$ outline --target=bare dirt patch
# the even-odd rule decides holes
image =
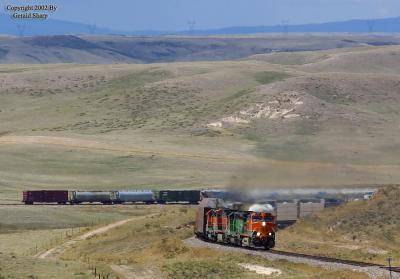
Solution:
[[[260,266],[261,265],[245,264],[237,264],[240,266],[251,271],[253,271],[257,273],[258,274],[270,276],[277,276],[282,274],[281,270],[273,268]]]

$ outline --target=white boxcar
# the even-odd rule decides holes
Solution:
[[[283,222],[288,221],[288,222],[292,221],[296,221],[298,218],[298,206],[297,202],[288,202],[284,201],[286,202],[277,202],[276,205],[276,217],[278,222]]]
[[[299,204],[299,218],[301,218],[318,213],[322,211],[325,207],[325,203],[324,200],[321,200],[317,201],[300,201]]]

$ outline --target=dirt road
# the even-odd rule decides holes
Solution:
[[[65,251],[69,248],[73,246],[77,243],[88,239],[96,235],[102,234],[112,229],[123,225],[129,222],[146,218],[150,216],[155,215],[154,214],[150,215],[143,216],[130,218],[113,223],[107,225],[99,228],[97,228],[77,237],[67,241],[57,246],[43,252],[38,253],[33,257],[41,259],[57,259]]]

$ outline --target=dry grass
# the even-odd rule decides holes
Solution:
[[[256,257],[207,249],[196,249],[185,246],[181,240],[193,235],[191,224],[194,216],[194,210],[183,207],[177,206],[163,208],[162,213],[150,218],[130,223],[93,238],[66,252],[63,256],[63,260],[89,260],[93,262],[104,263],[128,266],[139,273],[150,269],[163,277],[172,278],[263,278],[262,276],[242,268],[237,264],[242,263],[249,263],[281,269],[284,274],[275,278],[285,278],[293,276],[300,278],[366,278],[364,275],[348,271],[334,272],[301,264],[295,264],[284,261],[269,261]]]
[[[367,184],[396,183],[400,178],[398,111],[399,47],[383,47],[321,52],[283,53],[254,57],[240,61],[179,63],[144,65],[0,65],[0,203],[20,202],[22,190],[32,188],[77,189],[200,188],[214,186],[264,187],[337,186],[352,184]],[[188,278],[213,274],[220,277],[256,278],[254,273],[236,267],[237,263],[247,262],[280,268],[285,272],[282,278],[293,276],[309,278],[360,278],[364,275],[345,272],[339,273],[283,262],[275,262],[206,250],[188,249],[180,240],[192,234],[192,228],[186,225],[193,220],[193,209],[186,211],[179,207],[169,207],[162,211],[157,207],[16,207],[1,207],[0,226],[0,243],[4,251],[0,275],[13,274],[3,263],[13,262],[12,268],[22,272],[28,269],[45,278],[60,270],[83,277],[86,271],[79,262],[85,262],[89,258],[107,270],[110,264],[126,264],[142,270],[155,265],[159,272],[170,278]],[[305,220],[280,234],[278,244],[282,248],[304,252],[325,253],[342,257],[380,262],[390,253],[398,258],[398,207],[396,189],[382,191],[373,201],[356,203],[324,213],[319,217]],[[34,243],[55,237],[66,229],[111,222],[135,215],[143,215],[159,211],[158,216],[125,225],[101,236],[97,236],[66,252],[62,258],[70,260],[71,265],[50,263],[47,275],[42,261],[36,264],[24,256]],[[206,125],[259,104],[286,107],[289,98],[299,101],[294,118],[256,118],[248,124],[228,125],[218,129],[209,129]],[[15,273],[15,277],[24,277],[26,273]]]
[[[333,51],[272,54],[240,61],[177,63],[146,65],[12,65],[0,66],[0,133],[3,139],[0,147],[1,185],[0,200],[17,201],[21,188],[73,188],[77,187],[102,189],[120,187],[142,188],[147,187],[195,187],[224,186],[247,180],[248,169],[254,169],[258,180],[250,183],[259,187],[306,186],[395,183],[399,178],[399,149],[395,142],[399,135],[397,127],[398,111],[396,104],[400,101],[397,93],[399,68],[397,61],[400,51],[398,47],[384,47]],[[298,118],[257,119],[246,125],[229,125],[220,129],[209,129],[206,125],[259,104],[285,107],[288,97],[301,102],[293,112]],[[47,136],[60,140],[56,144],[45,141],[27,144],[25,136]],[[64,139],[69,140],[72,145],[59,144]],[[20,139],[14,142],[6,142],[9,137]],[[90,146],[79,144],[85,140]],[[112,145],[111,149],[98,148]]]
[[[338,208],[328,209],[317,216],[304,219],[291,227],[280,232],[278,236],[278,248],[286,250],[363,261],[386,264],[386,259],[389,255],[399,259],[400,235],[398,229],[400,225],[400,221],[398,213],[400,206],[399,200],[400,188],[395,186],[382,189],[370,201],[362,201],[352,202]]]
[[[56,278],[67,279],[73,278],[80,279],[84,279],[93,278],[86,265],[75,262],[53,261],[39,261],[30,257],[22,256],[12,256],[0,254],[0,279],[17,278],[24,278],[37,279],[41,278],[46,279]]]

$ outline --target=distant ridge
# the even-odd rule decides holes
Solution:
[[[37,36],[60,35],[88,35],[92,34],[101,35],[123,35],[152,36],[164,34],[169,32],[163,32],[148,30],[132,32],[128,32],[101,27],[91,24],[87,24],[54,19],[49,19],[44,21],[40,20],[12,20],[9,15],[4,13],[0,13],[0,35],[25,36]]]
[[[309,51],[370,46],[377,46],[400,45],[400,36],[389,34],[385,35],[367,34],[332,34],[328,36],[324,34],[310,34],[292,35],[271,34],[262,36],[161,36],[145,37],[141,36],[79,35],[57,35],[18,37],[0,37],[0,63],[23,63],[27,64],[68,63],[95,64],[126,63],[152,63],[186,61],[210,61],[239,59],[258,54],[264,54],[278,52],[290,52]]]
[[[259,33],[281,33],[285,32],[296,33],[320,33],[333,32],[338,33],[342,32],[357,33],[395,33],[400,32],[400,17],[393,18],[378,19],[364,20],[352,20],[340,22],[332,22],[316,24],[292,25],[282,26],[284,25],[266,26],[251,26],[247,27],[243,26],[232,27],[208,30],[196,30],[189,32],[180,32],[183,34],[208,35],[250,34]]]
[[[76,35],[85,35],[89,34],[106,35],[148,36],[173,35],[226,35],[264,33],[283,33],[287,32],[294,33],[312,33],[339,32],[362,33],[395,33],[400,32],[400,17],[379,19],[361,20],[353,20],[338,22],[333,22],[314,24],[293,25],[281,26],[283,25],[267,26],[242,26],[214,29],[183,31],[166,31],[154,30],[124,31],[95,26],[90,24],[79,23],[53,19],[49,19],[45,21],[33,20],[28,21],[20,20],[17,21],[10,18],[9,14],[0,13],[0,34],[16,36],[38,36],[71,34]]]

